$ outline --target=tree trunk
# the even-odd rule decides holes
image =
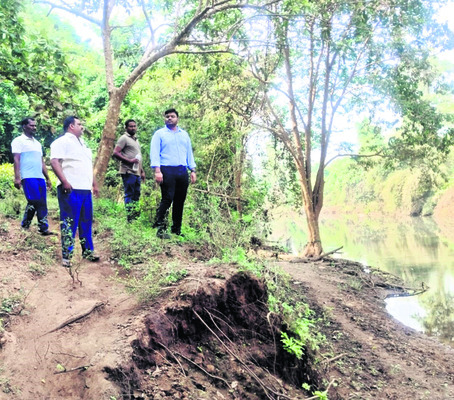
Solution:
[[[312,209],[311,205],[308,206],[305,202],[304,207],[306,215],[308,231],[308,241],[305,248],[303,252],[303,256],[309,258],[317,257],[323,253],[323,250],[321,242],[318,217]]]
[[[106,120],[104,125],[100,143],[99,146],[94,168],[94,174],[100,187],[103,185],[109,161],[112,155],[116,140],[116,129],[117,129],[121,106],[124,96],[118,90],[110,96],[107,112]]]
[[[298,171],[303,203],[306,216],[308,231],[308,241],[304,250],[303,251],[303,256],[309,258],[314,258],[320,256],[323,252],[319,228],[319,217],[322,205],[322,202],[318,201],[323,199],[319,197],[320,192],[316,189],[312,192],[310,185],[310,181],[307,176],[306,170],[303,166],[303,162],[297,162],[295,161]]]

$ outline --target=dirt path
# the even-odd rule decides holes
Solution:
[[[193,298],[209,300],[227,293],[235,267],[185,263],[189,276],[146,309],[138,305],[115,278],[115,270],[105,254],[99,264],[81,263],[79,277],[84,285],[74,287],[66,270],[57,263],[59,248],[58,237],[41,237],[34,231],[24,232],[17,228],[17,221],[0,219],[0,292],[1,306],[10,312],[0,343],[0,400],[59,400],[63,399],[108,400],[124,398],[131,399],[264,399],[257,391],[257,382],[246,378],[245,367],[254,368],[252,360],[262,360],[262,369],[255,369],[256,373],[277,392],[284,391],[294,399],[306,399],[300,384],[293,387],[278,377],[272,377],[264,365],[271,360],[276,363],[275,344],[268,342],[265,353],[263,332],[249,332],[250,325],[236,328],[238,332],[257,335],[249,338],[242,336],[235,349],[246,364],[241,365],[221,349],[218,341],[200,335],[200,328],[194,328]],[[275,263],[291,275],[293,288],[324,318],[323,332],[328,341],[316,357],[321,378],[321,390],[330,384],[329,399],[354,399],[445,400],[454,399],[454,350],[401,325],[386,313],[383,300],[388,292],[373,285],[370,277],[365,277],[359,265],[342,261],[330,261],[306,264],[295,264],[281,261]],[[184,329],[181,343],[167,342],[169,349],[159,348],[146,355],[142,347],[152,344],[152,334],[166,328],[177,331]],[[123,378],[125,386],[134,381],[136,388],[119,387],[110,381],[105,367],[119,374],[128,373],[132,364],[142,376]],[[180,313],[190,319],[179,323],[180,329],[172,328],[168,318]],[[233,299],[252,295],[258,289],[249,281],[250,293],[246,295],[232,294]],[[265,313],[263,320],[254,321],[259,326],[270,327]],[[229,324],[237,317],[223,315],[228,321],[226,332],[234,328]],[[64,323],[86,313],[85,317],[59,328]],[[361,288],[351,284],[352,279],[359,280]],[[98,251],[103,254],[103,244],[97,241]],[[143,361],[151,355],[155,364]],[[242,281],[237,279],[235,291]],[[196,336],[188,338],[190,330]],[[164,335],[162,341],[170,339]]]
[[[8,233],[3,232],[0,259],[1,294],[4,300],[26,295],[25,303],[20,315],[12,316],[6,329],[0,364],[0,399],[94,399],[106,399],[118,393],[118,389],[105,379],[104,367],[123,362],[128,355],[130,338],[139,330],[141,312],[134,299],[126,294],[123,288],[113,280],[113,271],[107,259],[95,264],[86,262],[80,265],[79,277],[83,284],[74,288],[67,270],[55,263],[42,266],[38,277],[35,271],[40,260],[35,260],[36,251],[18,251],[17,243],[33,241],[38,245],[43,244],[58,253],[58,240],[57,236],[44,238],[32,231],[28,232],[19,231],[12,221]],[[90,310],[97,306],[89,315],[54,332],[48,333],[73,317],[83,315]]]

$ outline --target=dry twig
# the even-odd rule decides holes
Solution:
[[[94,310],[106,304],[103,302],[97,302],[86,311],[76,315],[76,316],[71,317],[65,321],[55,328],[47,332],[40,336],[41,337],[61,329],[85,317],[92,313]]]

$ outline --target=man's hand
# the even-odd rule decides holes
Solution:
[[[50,179],[47,179],[46,181],[47,187],[49,191],[52,189],[52,183]]]
[[[17,177],[14,181],[14,185],[17,189],[21,189],[21,182],[20,177],[18,180]]]
[[[196,181],[196,173],[195,171],[191,171],[190,178],[192,184],[194,184]]]
[[[73,189],[71,185],[68,181],[65,180],[62,184],[63,193],[67,194],[71,193],[72,189]]]
[[[163,181],[163,174],[160,172],[155,172],[155,179],[156,183],[161,184]]]
[[[142,169],[141,174],[141,183],[145,183],[146,175],[145,177],[145,173]]]

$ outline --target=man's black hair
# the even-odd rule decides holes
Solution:
[[[80,119],[76,116],[70,116],[66,117],[63,124],[63,128],[64,132],[67,132],[67,130],[71,124],[74,124],[76,119]]]
[[[132,122],[136,123],[136,121],[132,119],[129,119],[125,121],[125,128],[127,128],[130,122]]]
[[[172,108],[170,109],[169,109],[164,112],[164,116],[168,115],[166,114],[174,113],[178,116],[176,117],[179,117],[179,115],[176,109]]]
[[[23,119],[20,123],[21,127],[25,127],[24,126],[29,124],[30,121],[35,121],[35,118],[29,117],[27,117]]]

